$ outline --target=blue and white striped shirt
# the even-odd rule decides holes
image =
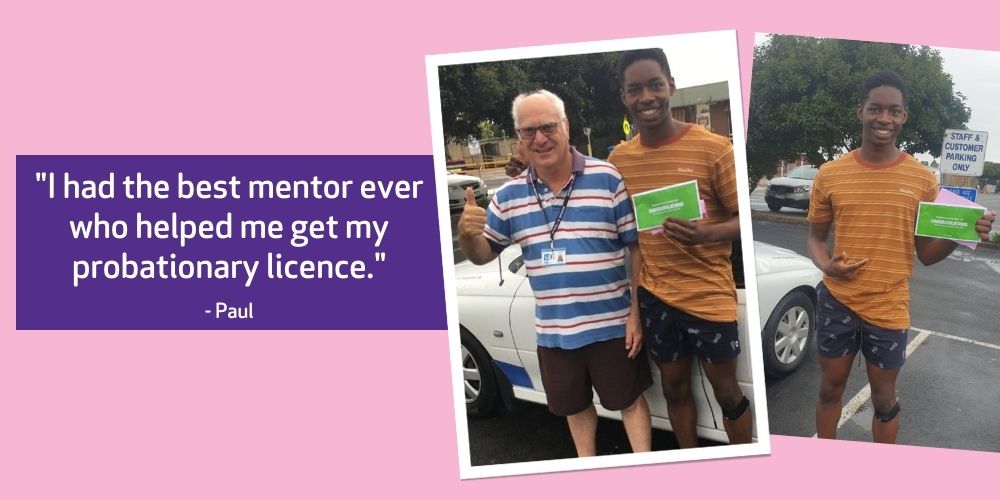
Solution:
[[[585,156],[571,148],[573,160],[572,191],[562,220],[552,242],[549,232],[562,207],[569,185],[556,196],[537,178],[532,167],[526,174],[511,180],[496,192],[488,210],[485,235],[494,251],[499,252],[512,242],[521,246],[529,281],[536,299],[536,329],[538,345],[568,349],[578,348],[596,342],[624,336],[630,303],[630,293],[625,264],[625,247],[636,244],[638,240],[632,206],[620,174],[611,164]],[[553,248],[566,250],[567,264],[542,266],[542,252]],[[534,192],[541,198],[545,211],[544,216]]]

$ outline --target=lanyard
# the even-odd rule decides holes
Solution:
[[[564,198],[558,215],[552,225],[550,226],[545,210],[540,197],[534,185],[537,178],[535,175],[533,180],[529,175],[528,183],[534,196],[549,230],[550,240],[550,249],[554,249],[554,242],[556,233],[565,213],[566,208],[575,185],[576,174],[572,172],[568,190]]]

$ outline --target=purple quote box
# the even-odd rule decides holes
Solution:
[[[17,189],[17,329],[445,329],[442,273],[432,159],[428,156],[18,156],[16,161]],[[154,261],[163,255],[166,261],[260,261],[252,283],[246,288],[246,269],[237,265],[238,279],[119,279],[73,277],[85,266],[75,261],[122,261],[123,252],[133,261]],[[136,239],[136,212],[145,220],[170,220],[173,212],[179,220],[221,221],[232,212],[232,239],[189,239],[183,248],[176,239]],[[311,181],[315,177],[322,181],[354,182],[346,188],[346,199],[250,199],[250,180]],[[362,261],[366,267],[363,278],[272,279],[267,272],[269,251],[273,262],[304,261]],[[239,199],[177,199],[178,171],[191,181],[240,180]],[[70,220],[92,221],[96,211],[102,220],[123,220],[129,228],[125,239],[73,239]],[[65,172],[74,180],[106,181],[112,171],[115,177],[114,199],[64,199],[63,191]],[[293,220],[327,220],[332,216],[338,223],[333,229],[338,238],[311,239],[308,244],[297,249],[290,244]],[[126,199],[122,179],[139,175],[152,182],[168,181],[168,199]],[[241,239],[241,220],[281,221],[284,231],[281,239]],[[388,221],[380,246],[375,247],[375,238],[347,238],[346,221]],[[404,199],[394,193],[384,198],[377,185],[388,186],[424,181]],[[361,185],[373,180],[374,199],[362,198]],[[54,176],[55,197],[50,198],[50,176]],[[323,224],[324,237],[330,227]]]

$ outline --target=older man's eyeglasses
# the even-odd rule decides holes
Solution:
[[[541,131],[546,136],[552,136],[558,129],[559,122],[553,122],[549,123],[546,123],[536,127],[526,127],[515,129],[521,139],[526,140],[531,140],[535,138],[536,132]]]

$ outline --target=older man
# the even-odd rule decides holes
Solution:
[[[529,165],[527,174],[511,180],[496,192],[488,211],[476,206],[471,191],[467,191],[467,204],[458,225],[460,247],[471,262],[481,265],[491,261],[510,243],[520,244],[536,302],[537,353],[549,408],[554,414],[566,416],[579,457],[596,455],[597,414],[592,401],[592,388],[597,390],[602,406],[612,411],[620,410],[633,452],[651,450],[650,414],[642,392],[652,385],[647,357],[641,355],[641,330],[630,320],[630,288],[625,266],[625,248],[637,244],[634,218],[621,176],[612,165],[582,155],[569,145],[569,125],[561,98],[543,89],[519,95],[513,102],[512,113],[521,148]]]

